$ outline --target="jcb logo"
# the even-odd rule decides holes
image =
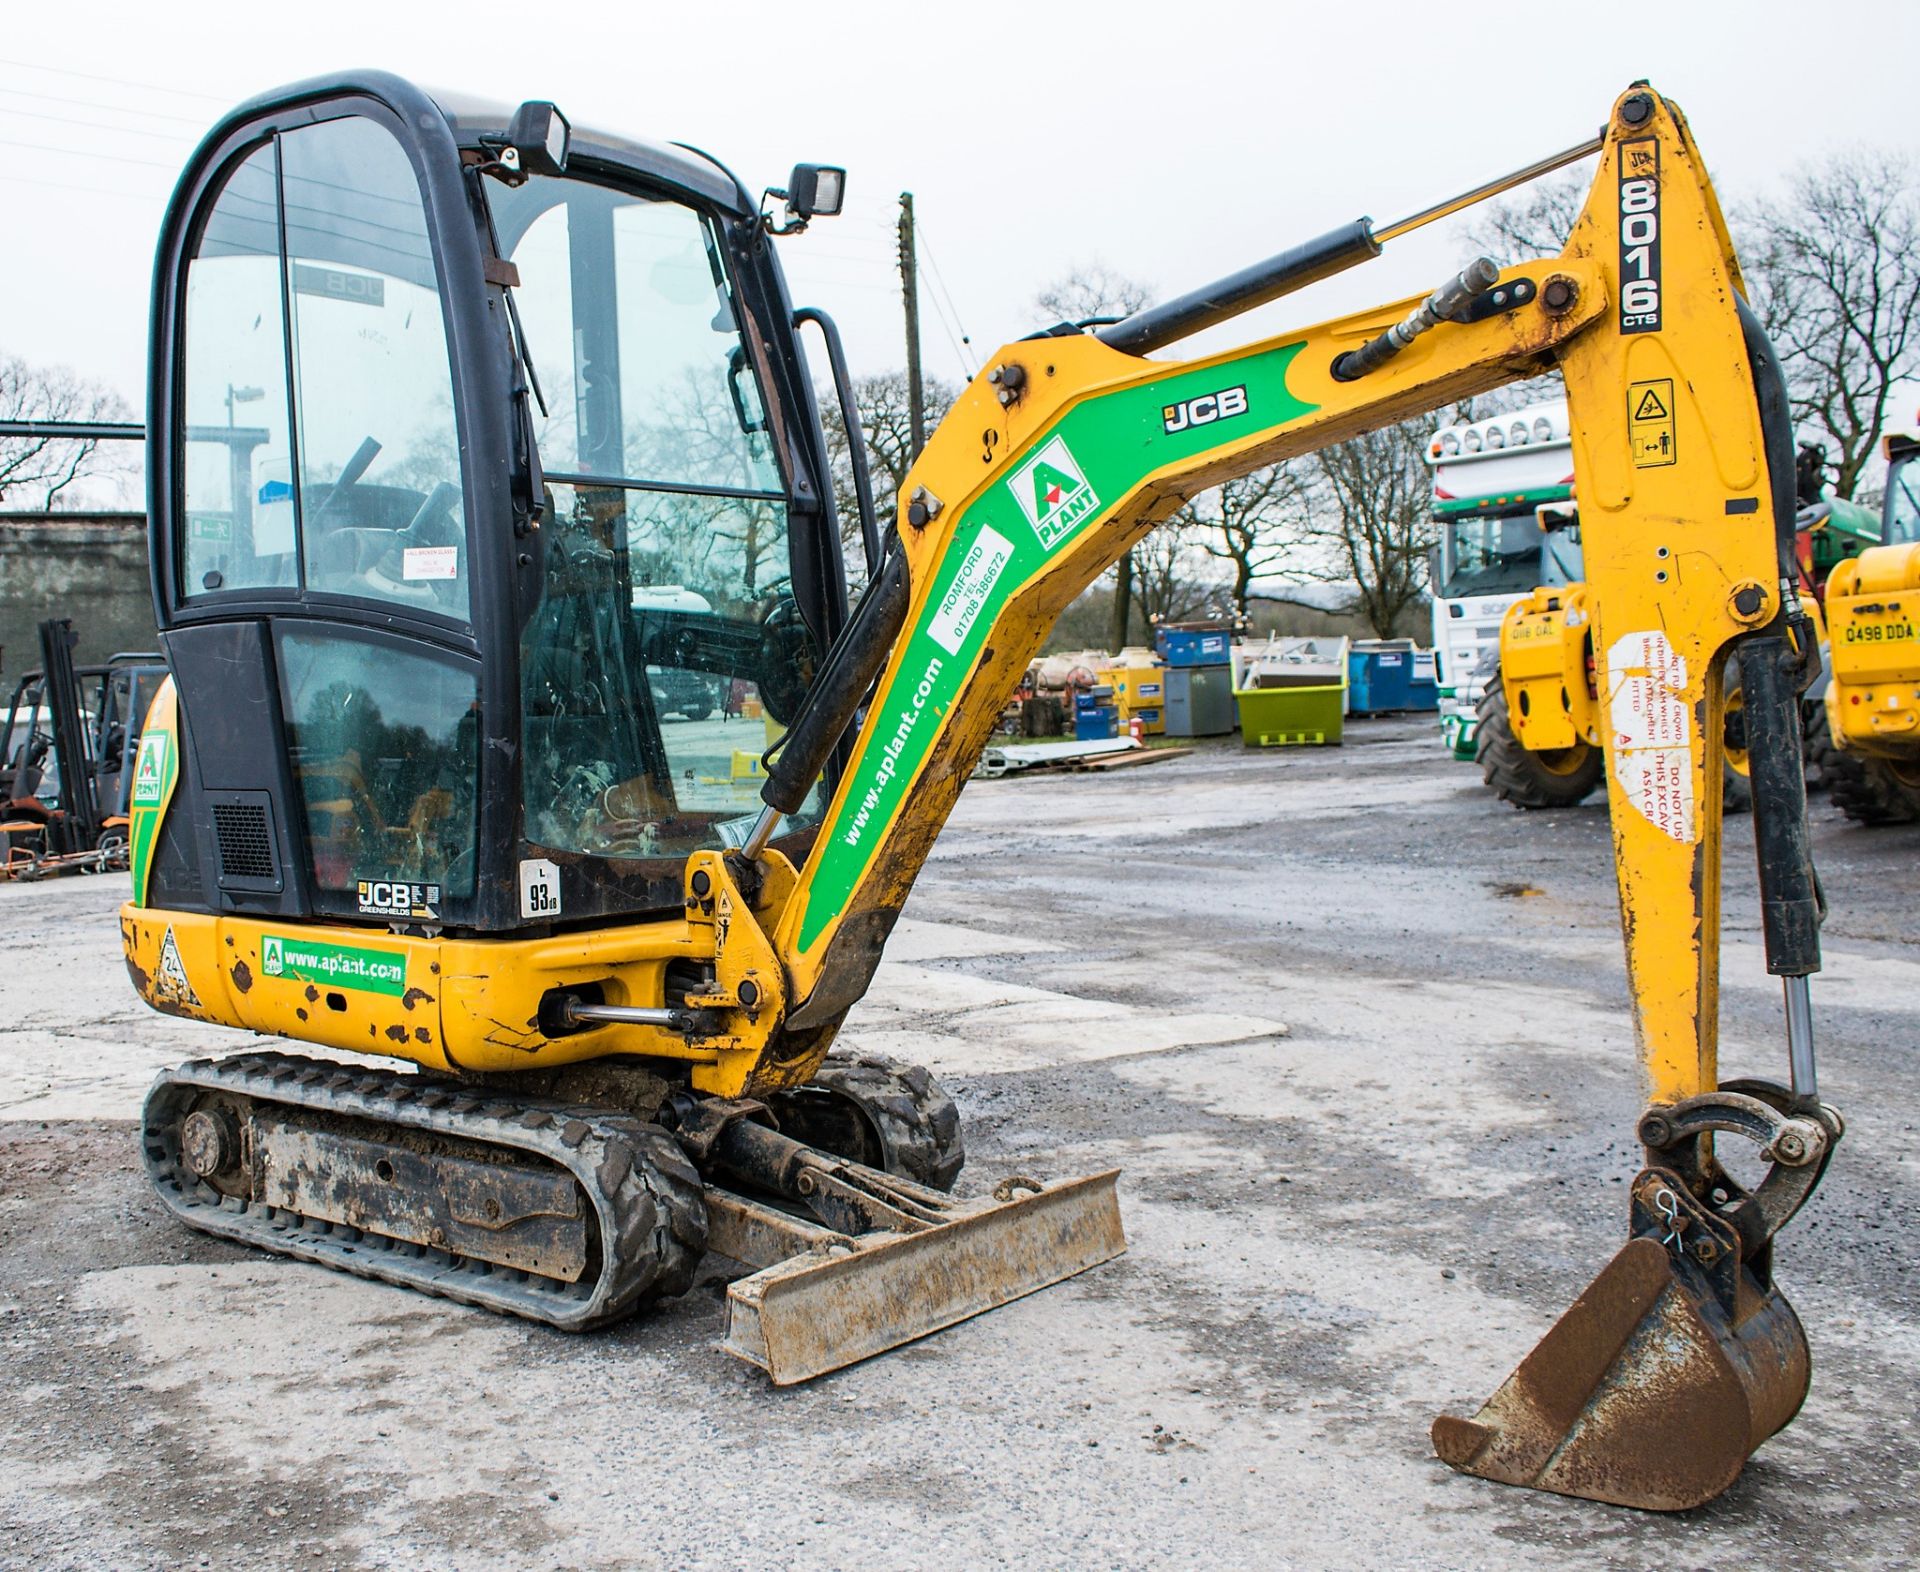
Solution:
[[[1246,387],[1240,385],[1163,407],[1163,425],[1165,433],[1170,434],[1246,414],[1249,408]]]
[[[408,918],[437,918],[442,889],[436,884],[421,884],[402,881],[381,881],[359,880],[358,885],[358,909],[361,914]]]

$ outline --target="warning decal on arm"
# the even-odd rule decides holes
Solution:
[[[1611,730],[1609,753],[1612,774],[1636,811],[1675,841],[1690,843],[1695,839],[1695,802],[1692,769],[1692,712],[1685,696],[1687,664],[1662,631],[1631,633],[1612,642],[1607,651],[1608,718]]]
[[[1673,465],[1678,461],[1674,414],[1673,382],[1669,378],[1630,383],[1628,391],[1629,437],[1633,464],[1639,468]]]

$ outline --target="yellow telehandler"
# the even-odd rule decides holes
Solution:
[[[1826,720],[1833,751],[1828,757],[1831,798],[1849,817],[1866,824],[1908,823],[1920,817],[1920,462],[1920,439],[1897,433],[1883,440],[1888,469],[1880,530],[1882,544],[1842,564],[1827,583],[1825,606],[1832,644],[1832,678],[1826,694]]]
[[[963,1153],[953,1105],[926,1071],[831,1050],[1004,703],[1064,607],[1156,523],[1222,479],[1556,366],[1565,375],[1604,676],[1612,822],[1648,1107],[1624,1250],[1477,1417],[1438,1420],[1433,1442],[1448,1464],[1486,1477],[1649,1508],[1687,1508],[1721,1491],[1807,1391],[1807,1341],[1772,1275],[1773,1238],[1818,1182],[1842,1129],[1815,1091],[1806,978],[1820,963],[1795,708],[1810,646],[1791,576],[1792,460],[1779,367],[1751,314],[1703,162],[1678,111],[1642,84],[1622,94],[1597,137],[1391,226],[1356,222],[1122,322],[1067,324],[999,349],[932,436],[885,527],[863,506],[869,587],[847,607],[822,428],[797,334],[820,328],[848,427],[857,425],[832,324],[789,303],[769,239],[839,208],[844,172],[809,164],[759,201],[705,154],[572,126],[551,102],[492,108],[359,72],[265,94],[216,125],[187,168],[163,226],[153,310],[149,461],[155,603],[172,674],[141,742],[123,942],[133,984],[157,1010],[407,1064],[404,1069],[250,1049],[160,1076],[139,1136],[157,1194],[186,1225],[288,1256],[578,1329],[684,1290],[706,1250],[754,1269],[730,1287],[726,1346],[787,1382],[837,1367],[1097,1264],[1124,1249],[1112,1173],[1046,1183],[1016,1173],[976,1200],[951,1196]],[[1432,292],[1186,361],[1151,352],[1379,253],[1384,243],[1528,177],[1598,154],[1596,183],[1564,253],[1501,270],[1482,258]],[[1771,970],[1784,977],[1791,1086],[1718,1082],[1715,1017],[1724,665],[1742,659]],[[262,390],[245,468],[193,439],[236,385]],[[668,723],[656,696],[681,672],[727,684],[723,714]],[[1714,1161],[1716,1132],[1758,1143],[1766,1176],[1748,1190]],[[758,726],[764,770],[729,769]]]

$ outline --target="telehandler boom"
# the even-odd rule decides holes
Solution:
[[[201,146],[169,211],[156,272],[150,460],[156,605],[174,676],[144,741],[124,942],[133,982],[157,1009],[416,1064],[416,1075],[252,1051],[160,1077],[141,1134],[156,1189],[188,1224],[286,1254],[578,1328],[684,1289],[706,1248],[761,1269],[731,1288],[727,1345],[786,1381],[806,1378],[1060,1279],[1123,1249],[1111,1173],[1049,1185],[1016,1175],[978,1202],[948,1196],[962,1158],[954,1107],[924,1070],[829,1055],[995,718],[1062,608],[1183,500],[1229,477],[1558,365],[1566,380],[1605,687],[1610,804],[1648,1109],[1625,1249],[1477,1417],[1436,1422],[1440,1456],[1469,1473],[1637,1506],[1680,1508],[1711,1498],[1797,1409],[1809,1381],[1805,1335],[1771,1277],[1772,1237],[1816,1184],[1841,1130],[1815,1092],[1806,978],[1819,961],[1794,698],[1812,651],[1791,581],[1792,457],[1778,366],[1752,317],[1706,172],[1679,112],[1641,85],[1622,95],[1601,135],[1514,178],[1599,153],[1599,177],[1563,254],[1501,271],[1483,259],[1431,293],[1190,361],[1147,358],[1173,342],[1354,263],[1508,180],[1376,231],[1365,219],[1121,323],[1066,325],[1002,348],[929,440],[886,531],[863,518],[871,582],[847,614],[823,441],[796,324],[767,240],[838,208],[841,172],[800,165],[776,219],[704,155],[572,129],[551,103],[489,110],[368,74],[313,81],[242,105]],[[1742,658],[1770,968],[1785,979],[1792,1087],[1718,1081],[1717,1012],[1723,662]],[[759,807],[739,812],[726,720],[662,725],[653,673],[719,673],[771,719]],[[251,469],[197,460],[191,435],[236,388],[259,394]],[[1771,1167],[1751,1193],[1714,1162],[1715,1131],[1757,1141]]]

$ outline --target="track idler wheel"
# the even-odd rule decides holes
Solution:
[[[922,1066],[902,1064],[881,1054],[830,1054],[807,1084],[766,1098],[780,1129],[801,1142],[942,1192],[951,1190],[964,1164],[964,1145],[957,1106],[938,1081]]]
[[[1783,1087],[1739,1081],[1710,1094],[1649,1110],[1639,1124],[1648,1162],[1632,1186],[1630,1240],[1472,1420],[1443,1415],[1431,1427],[1435,1451],[1449,1466],[1487,1479],[1648,1510],[1684,1510],[1709,1502],[1736,1479],[1753,1451],[1795,1417],[1809,1389],[1810,1357],[1804,1330],[1771,1276],[1771,1239],[1815,1189],[1845,1127],[1824,1104],[1801,1109]],[[1772,1166],[1754,1191],[1743,1190],[1713,1159],[1709,1136],[1715,1131],[1753,1138]]]

